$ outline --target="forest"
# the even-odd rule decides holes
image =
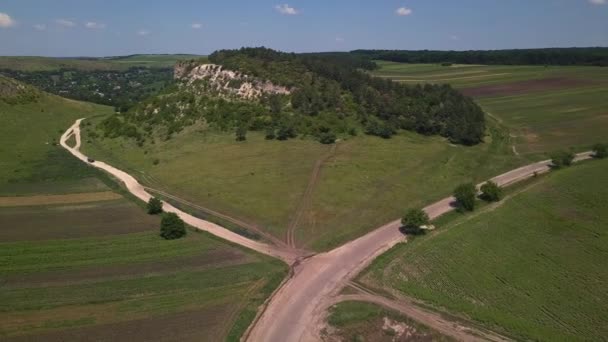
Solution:
[[[166,89],[158,95],[140,103],[119,118],[114,117],[108,120],[101,126],[107,136],[126,135],[137,138],[142,145],[155,128],[160,125],[166,127],[166,138],[195,122],[202,119],[211,127],[223,131],[234,130],[237,140],[245,140],[247,131],[252,130],[265,132],[267,138],[285,140],[301,135],[314,137],[323,143],[332,143],[341,136],[355,135],[361,132],[387,139],[400,130],[411,130],[427,135],[441,135],[458,144],[473,145],[482,141],[485,133],[484,113],[471,99],[462,95],[448,85],[421,85],[409,86],[371,76],[363,70],[372,68],[376,65],[368,58],[345,54],[300,54],[284,53],[265,48],[243,48],[238,50],[222,50],[209,55],[209,61],[225,68],[288,87],[291,91],[289,95],[267,95],[255,100],[228,99],[212,92],[200,91],[201,81],[191,84],[179,83]]]
[[[372,60],[380,60],[404,63],[437,63],[501,65],[575,65],[608,66],[608,48],[602,47],[592,47],[588,48],[554,48],[532,49],[488,50],[454,51],[445,51],[423,50],[416,51],[402,50],[353,50],[350,54],[360,57],[366,57]]]

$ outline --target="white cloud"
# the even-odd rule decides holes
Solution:
[[[456,41],[460,40],[460,37],[456,35],[450,35],[449,39],[450,38],[452,40]]]
[[[608,1],[606,0],[589,0],[589,3],[596,5],[603,5],[608,3]]]
[[[0,12],[0,27],[2,28],[6,28],[14,26],[16,23],[14,19],[13,19],[7,14]]]
[[[42,31],[46,30],[47,26],[44,24],[35,24],[33,27],[37,30]]]
[[[411,14],[412,14],[413,11],[409,8],[405,7],[400,7],[394,12],[399,16],[407,16]]]
[[[296,8],[292,7],[287,4],[279,4],[281,5],[276,5],[275,8],[278,12],[284,15],[296,15],[300,12]]]
[[[72,21],[64,19],[58,19],[54,21],[57,22],[55,23],[61,26],[68,27],[75,27],[76,25],[76,23]]]
[[[191,26],[192,29],[200,29],[204,26],[200,23],[193,23]]]
[[[142,30],[137,31],[137,35],[142,36],[146,36],[150,34],[150,32],[144,29],[140,29]]]
[[[106,27],[106,25],[102,23],[92,22],[87,22],[86,24],[85,22],[85,27],[91,29],[105,29]]]
[[[343,37],[339,36],[338,35],[335,39],[336,42],[341,43],[345,41],[345,39]]]

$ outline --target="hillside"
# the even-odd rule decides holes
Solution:
[[[337,138],[355,135],[359,132],[388,138],[400,130],[408,130],[427,135],[441,135],[458,144],[473,145],[482,141],[485,133],[485,122],[483,112],[475,103],[446,85],[409,86],[371,77],[359,69],[371,67],[369,61],[349,56],[287,54],[263,48],[244,48],[240,50],[224,50],[213,53],[207,60],[179,62],[174,73],[177,84],[135,107],[121,117],[112,117],[101,126],[107,136],[125,135],[135,138],[142,144],[153,139],[156,133],[167,139],[184,128],[198,122],[218,131],[235,132],[238,140],[244,140],[248,131],[263,131],[268,139],[286,140],[301,135],[314,137],[324,143],[333,143]]]
[[[0,74],[0,101],[8,104],[12,104],[33,102],[37,100],[41,95],[39,91],[33,87],[27,85],[10,78],[5,77]]]

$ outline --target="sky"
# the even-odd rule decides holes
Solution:
[[[303,52],[328,51],[346,51],[356,49],[428,49],[451,50],[559,47],[586,46],[608,46],[608,0],[310,0],[42,0],[0,0],[0,55],[81,56],[111,56],[141,53],[179,53],[208,54],[216,50],[246,46],[264,46],[284,51]]]

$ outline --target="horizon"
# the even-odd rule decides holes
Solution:
[[[316,0],[273,1],[261,0],[254,3],[238,0],[227,3],[187,0],[170,3],[155,3],[141,4],[94,0],[83,3],[72,0],[58,0],[51,3],[32,0],[6,0],[0,7],[0,56],[91,57],[123,56],[137,54],[184,54],[207,55],[216,50],[237,48],[245,46],[263,46],[286,52],[338,52],[359,49],[466,51],[569,47],[608,47],[608,0],[545,0],[532,3],[522,0],[515,0],[507,3],[499,1],[467,0],[463,3],[414,0],[404,1],[387,0],[371,3],[338,0],[327,3]]]

